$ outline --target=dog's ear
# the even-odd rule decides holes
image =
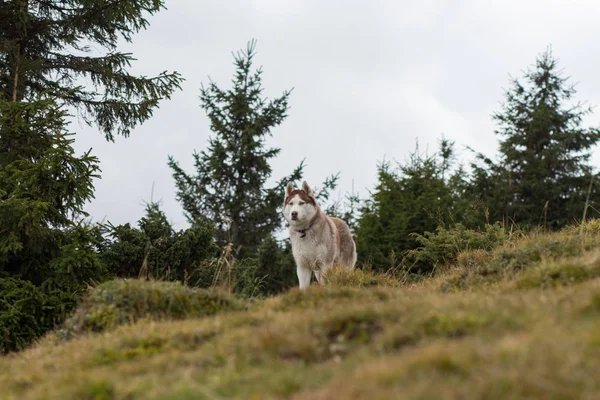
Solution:
[[[285,197],[289,196],[289,195],[294,189],[294,184],[293,186],[292,182],[288,182],[287,187],[286,185]]]
[[[314,194],[312,190],[309,186],[305,180],[302,185],[302,190],[309,196],[314,197]]]

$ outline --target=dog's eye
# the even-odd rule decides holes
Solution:
[[[299,205],[303,205],[306,203],[304,202],[299,202]]]

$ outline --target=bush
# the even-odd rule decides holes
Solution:
[[[114,277],[125,278],[149,277],[163,280],[187,282],[190,276],[199,268],[203,261],[216,254],[217,249],[213,239],[214,229],[208,225],[197,224],[188,229],[175,232],[168,221],[165,214],[156,203],[150,203],[146,209],[146,215],[138,221],[139,228],[134,228],[129,224],[114,226],[109,224],[104,226],[108,237],[103,246],[102,258]]]
[[[101,261],[96,248],[99,229],[85,224],[79,224],[67,229],[55,230],[43,247],[43,252],[36,253],[37,259],[29,253],[35,245],[21,251],[16,259],[3,265],[0,259],[0,269],[4,274],[0,279],[0,353],[20,350],[62,322],[74,310],[82,292],[86,286],[106,279],[106,267]]]
[[[493,252],[491,251],[479,249],[473,250],[467,250],[460,252],[457,256],[457,265],[468,269],[479,268],[489,263],[493,257]]]
[[[30,282],[14,278],[0,278],[0,353],[4,353],[21,350],[53,328],[57,322],[61,321],[72,308],[73,303],[60,294],[67,294],[60,292],[47,294],[41,289]]]
[[[191,286],[206,288],[218,286],[234,292],[240,296],[249,298],[269,296],[275,295],[295,286],[297,282],[296,269],[290,246],[282,248],[274,237],[270,235],[264,239],[259,248],[257,257],[247,257],[239,260],[235,257],[232,244],[223,247],[220,258],[207,259],[197,268],[193,272],[188,281]]]
[[[187,281],[190,286],[205,289],[217,287],[228,292],[240,292],[240,288],[244,288],[250,280],[252,272],[256,267],[254,259],[246,259],[238,260],[235,256],[233,246],[231,243],[222,248],[219,258],[211,258],[203,260],[194,270]]]
[[[141,319],[163,320],[168,319],[180,319],[212,315],[220,312],[238,310],[243,308],[242,304],[233,297],[202,289],[191,289],[177,282],[169,282],[134,280],[114,280],[102,284],[92,289],[72,317],[68,319],[60,333],[60,337],[67,339],[82,333],[93,332],[100,332],[111,329],[124,324],[133,323]]]
[[[269,234],[260,245],[257,259],[246,263],[250,268],[240,275],[244,278],[243,284],[239,289],[240,293],[252,296],[270,296],[278,294],[287,290],[297,284],[296,268],[289,244],[287,248],[281,248],[274,237]]]
[[[456,263],[459,254],[464,251],[471,250],[479,250],[490,251],[503,244],[506,239],[505,229],[498,223],[491,225],[486,225],[485,231],[481,232],[465,228],[462,224],[457,224],[451,229],[447,229],[441,226],[436,229],[436,232],[426,232],[422,235],[418,234],[413,234],[420,246],[413,250],[408,251],[404,260],[409,270],[416,270],[422,273],[431,271],[438,265],[448,265]]]

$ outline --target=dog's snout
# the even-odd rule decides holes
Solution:
[[[297,219],[298,213],[295,211],[294,210],[291,214],[292,219]]]

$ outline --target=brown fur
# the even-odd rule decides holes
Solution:
[[[307,194],[307,193],[300,189],[296,189],[291,192],[285,199],[284,203],[287,204],[295,195],[299,195],[302,200],[303,201],[307,203],[316,204],[315,198],[311,196]]]
[[[355,250],[355,244],[353,239],[349,228],[345,221],[335,217],[330,217],[336,226],[338,233],[337,238],[339,249],[339,255],[335,258],[334,263],[335,266],[344,266],[348,267],[354,264],[354,259],[353,255]]]

